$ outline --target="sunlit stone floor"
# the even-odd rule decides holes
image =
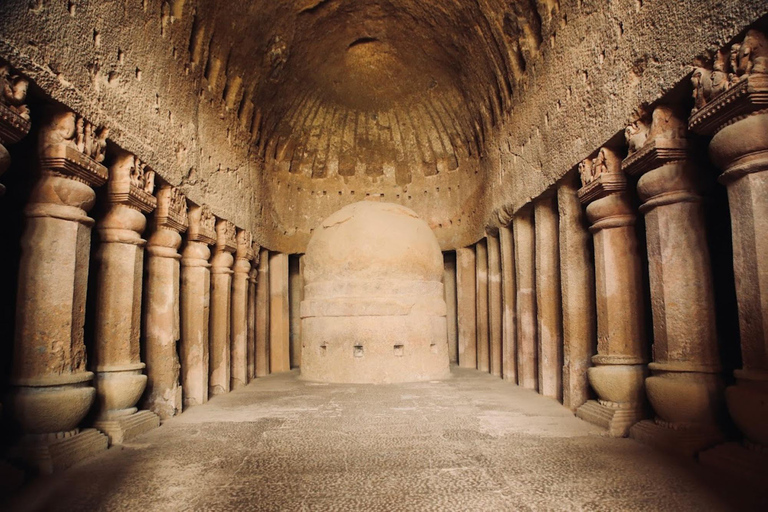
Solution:
[[[577,419],[558,403],[476,371],[455,369],[451,381],[402,385],[323,385],[298,381],[296,372],[260,379],[247,387],[190,410],[122,448],[115,448],[64,473],[32,484],[11,503],[11,509],[76,511],[241,510],[337,510],[341,511],[518,510],[767,510],[748,489],[722,475],[709,472],[690,461],[665,456],[631,440],[604,438],[599,430]]]

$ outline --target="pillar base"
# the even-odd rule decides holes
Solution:
[[[28,436],[22,440],[20,445],[12,452],[15,457],[20,459],[28,466],[43,474],[49,474],[66,469],[85,459],[94,456],[108,448],[108,438],[95,429],[86,429],[66,434],[64,437],[58,439],[42,438],[38,436]]]
[[[724,436],[716,427],[709,425],[686,425],[677,427],[673,424],[666,425],[656,420],[645,420],[634,425],[630,430],[630,437],[638,441],[652,446],[663,451],[693,457],[700,452],[724,441]]]
[[[768,448],[752,449],[734,442],[730,442],[715,447],[699,454],[699,461],[704,465],[717,468],[745,479],[768,482]]]
[[[614,406],[603,403],[596,400],[590,400],[576,410],[576,416],[583,420],[598,426],[607,430],[610,437],[626,437],[629,433],[631,427],[638,422],[642,420],[645,416],[642,406],[626,404],[623,406]]]
[[[160,418],[155,414],[149,411],[140,411],[132,414],[116,418],[98,420],[94,423],[94,427],[108,436],[110,445],[122,444],[159,426],[160,424]]]

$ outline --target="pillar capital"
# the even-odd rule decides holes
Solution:
[[[625,131],[625,137],[628,147],[628,155],[621,164],[622,170],[632,176],[641,176],[650,171],[672,162],[686,160],[689,155],[689,143],[687,137],[687,128],[685,120],[671,107],[663,105],[656,107],[650,114],[642,109],[638,110]]]
[[[187,242],[199,242],[208,245],[213,245],[217,242],[216,223],[216,219],[208,205],[199,206],[195,205],[189,208],[188,219],[189,225],[187,233]]]
[[[614,193],[625,191],[627,187],[627,178],[621,171],[621,157],[613,150],[603,146],[594,158],[588,158],[579,163],[579,170],[582,186],[578,192],[579,200],[585,205]]]
[[[15,72],[9,65],[0,63],[0,144],[5,145],[14,144],[27,135],[31,127],[29,107],[25,104],[29,82],[26,78]]]
[[[172,230],[178,233],[182,233],[186,231],[188,227],[187,200],[183,193],[178,188],[163,184],[157,193],[157,208],[155,214],[155,221],[154,226],[156,230]]]
[[[107,188],[107,199],[111,205],[124,205],[146,214],[151,212],[157,207],[158,201],[153,195],[155,187],[155,173],[137,157],[131,153],[120,150],[109,169],[109,178]]]
[[[215,226],[216,234],[215,250],[216,254],[225,252],[234,254],[237,251],[238,245],[236,229],[235,225],[230,221],[223,219],[218,219]]]
[[[81,182],[91,187],[97,187],[106,183],[108,176],[107,168],[102,164],[105,158],[107,132],[107,127],[97,127],[77,114],[61,106],[53,106],[47,113],[39,134],[38,148],[42,175],[60,176]]]
[[[250,231],[243,229],[238,229],[236,236],[237,247],[236,252],[236,259],[241,260],[251,261],[257,256],[254,250],[253,237]]]

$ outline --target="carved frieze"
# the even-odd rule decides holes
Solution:
[[[29,132],[31,126],[29,109],[25,103],[29,82],[26,78],[16,73],[6,64],[0,64],[0,143],[7,145],[17,142]]]
[[[129,206],[145,213],[151,212],[157,205],[157,200],[153,195],[155,184],[155,173],[150,169],[137,157],[130,153],[122,152],[115,160],[109,170],[108,197],[111,202]]]
[[[631,122],[625,131],[625,136],[629,149],[629,154],[622,164],[622,170],[631,175],[637,176],[668,163],[685,159],[688,154],[688,146],[686,123],[668,106],[658,106],[654,110],[649,123],[647,116],[644,112],[639,112],[637,118]]]
[[[225,219],[219,219],[216,224],[216,232],[217,236],[216,245],[216,249],[234,253],[237,249],[238,245],[235,224]]]
[[[38,145],[40,156],[41,168],[43,172],[57,173],[83,182],[91,186],[99,186],[104,184],[108,177],[108,171],[102,164],[105,158],[106,144],[108,129],[104,127],[98,128],[74,113],[62,107],[56,107],[50,111],[41,130]]]
[[[188,225],[187,206],[187,202],[186,198],[180,189],[167,185],[163,185],[157,193],[157,209],[155,215],[155,224],[158,229],[162,228],[171,229],[180,233],[186,231]]]
[[[237,257],[242,259],[251,260],[255,257],[253,246],[253,237],[250,231],[242,229],[237,229]]]
[[[187,241],[201,242],[209,245],[213,245],[217,242],[216,223],[216,219],[208,205],[192,206],[189,210],[189,228],[187,234]]]
[[[749,30],[741,43],[732,45],[729,51],[720,51],[715,58],[711,69],[700,67],[695,69],[691,78],[694,91],[695,107],[689,119],[689,129],[696,133],[709,136],[714,134],[727,125],[751,114],[768,109],[768,36],[757,30]]]
[[[613,150],[603,147],[599,151],[594,159],[588,158],[579,164],[579,169],[582,185],[578,192],[578,197],[583,204],[587,204],[595,200],[606,196],[611,193],[625,190],[627,186],[626,176],[621,171],[621,159]]]

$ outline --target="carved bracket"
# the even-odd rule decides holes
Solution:
[[[209,245],[213,245],[217,242],[216,224],[216,220],[208,205],[194,206],[189,209],[189,228],[187,234],[187,241],[201,242]]]
[[[153,195],[155,183],[155,173],[135,156],[129,153],[122,153],[115,161],[109,170],[108,196],[110,201],[117,204],[124,204],[145,213],[149,213],[157,207],[157,200]]]
[[[177,188],[168,185],[164,185],[157,194],[157,209],[155,215],[155,221],[157,229],[164,228],[171,229],[180,233],[186,231],[188,226],[187,205],[187,200],[183,193]]]

